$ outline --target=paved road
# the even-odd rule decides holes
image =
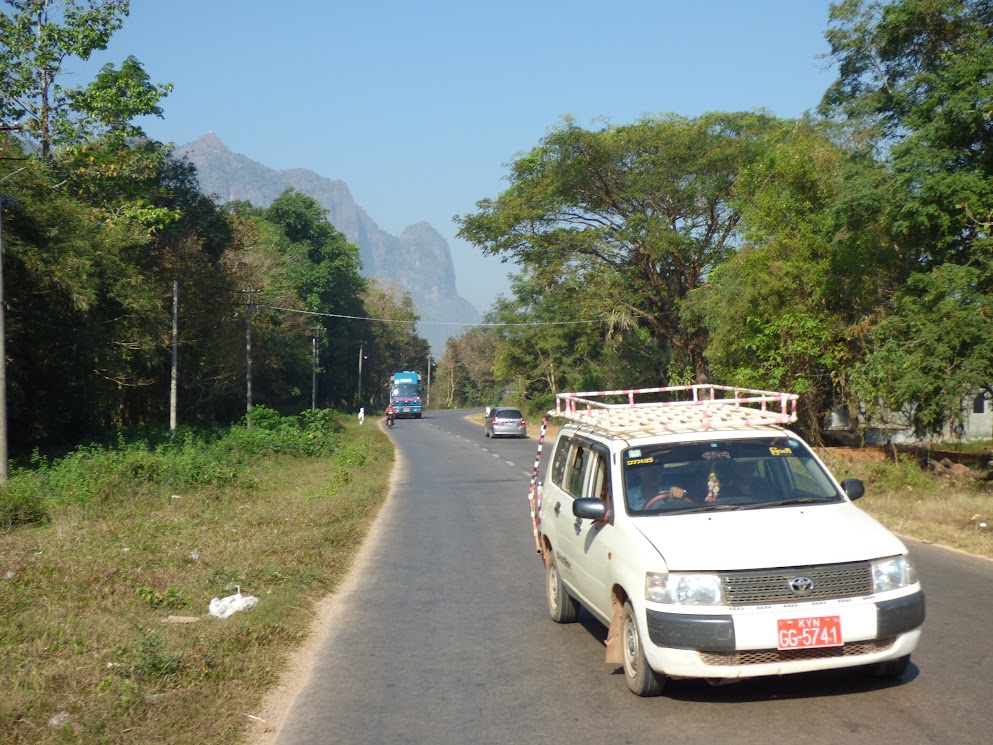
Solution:
[[[309,682],[293,702],[277,745],[341,744],[516,745],[523,743],[613,744],[660,742],[688,745],[720,743],[825,745],[838,743],[986,745],[993,740],[993,670],[989,639],[993,623],[993,563],[931,546],[911,543],[929,599],[925,636],[904,679],[896,684],[881,684],[850,672],[821,673],[714,687],[698,681],[673,681],[662,698],[642,700],[628,692],[621,674],[602,664],[605,628],[583,611],[577,624],[560,626],[551,622],[544,607],[542,565],[534,550],[526,496],[537,441],[489,440],[457,411],[400,421],[392,432],[405,467],[370,539],[370,547],[343,593],[344,607],[319,652]]]

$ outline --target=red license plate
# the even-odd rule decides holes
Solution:
[[[778,650],[843,646],[843,641],[841,631],[840,616],[821,616],[778,620]]]

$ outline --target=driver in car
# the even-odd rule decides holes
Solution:
[[[629,468],[627,472],[627,496],[629,507],[634,510],[642,510],[655,499],[657,503],[666,500],[680,500],[686,498],[686,493],[683,487],[676,485],[665,485],[663,477],[664,470],[660,465],[635,469]]]

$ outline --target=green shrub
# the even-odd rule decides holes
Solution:
[[[46,508],[43,487],[43,479],[31,474],[25,475],[13,475],[0,489],[0,531],[6,531],[22,525],[39,524],[49,521],[49,515]]]

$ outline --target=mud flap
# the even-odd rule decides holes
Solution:
[[[613,665],[623,665],[623,658],[621,632],[621,627],[623,604],[616,595],[615,593],[611,593],[611,620],[606,641],[605,658],[605,663]]]

